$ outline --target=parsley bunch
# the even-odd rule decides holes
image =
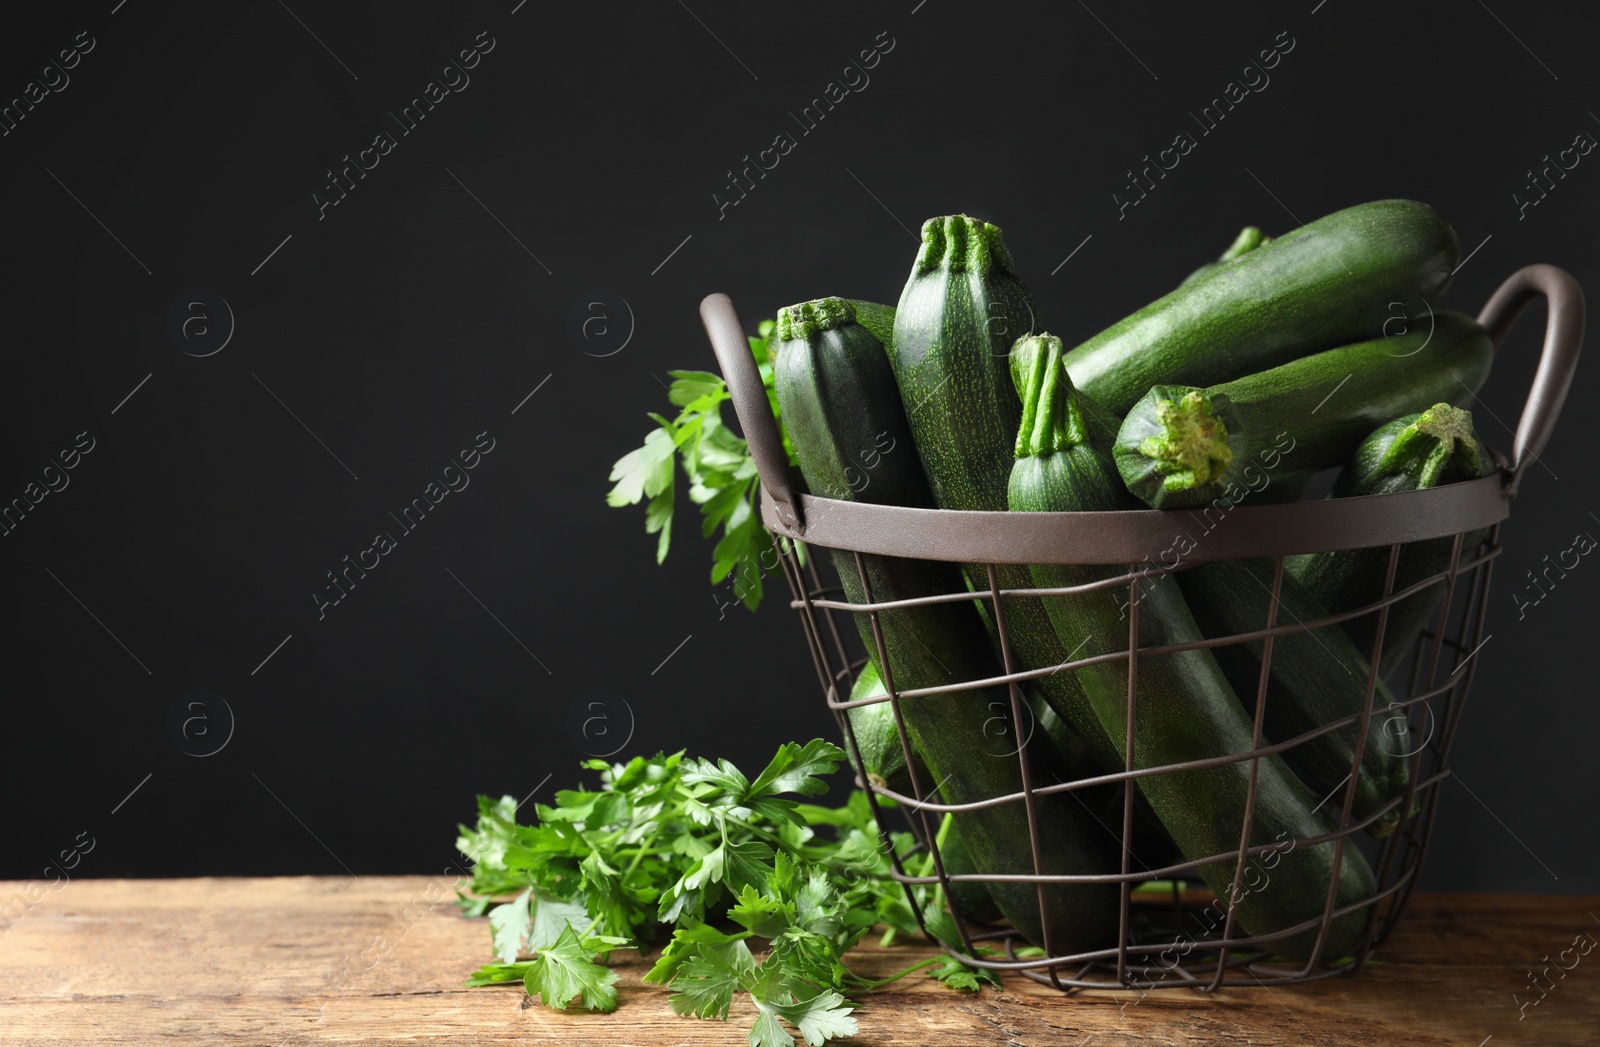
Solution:
[[[920,931],[912,900],[891,875],[890,847],[914,875],[930,875],[933,864],[909,832],[892,833],[886,848],[863,791],[853,791],[844,807],[827,808],[789,798],[818,795],[846,755],[839,747],[819,739],[785,745],[753,780],[725,760],[687,759],[681,752],[613,764],[591,759],[582,765],[601,774],[599,790],[562,790],[553,806],[536,805],[537,824],[519,825],[515,800],[480,797],[477,828],[462,827],[456,846],[475,863],[473,879],[459,904],[472,916],[487,913],[497,962],[483,966],[467,983],[470,987],[520,981],[547,1006],[565,1010],[576,999],[589,1011],[615,1010],[617,974],[603,964],[610,950],[665,945],[644,981],[669,986],[675,1013],[726,1020],[736,993],[747,994],[756,1010],[751,1047],[794,1047],[785,1022],[813,1046],[858,1031],[848,999],[922,968],[952,988],[973,991],[995,975],[945,956],[926,960],[878,981],[862,979],[845,966],[843,956],[876,926],[885,925],[880,944]],[[915,900],[931,932],[945,943],[960,939],[937,886],[917,889]]]
[[[722,528],[722,535],[714,547],[711,580],[714,585],[733,573],[735,595],[753,611],[763,598],[761,560],[773,551],[772,539],[760,520],[757,496],[759,479],[746,441],[724,425],[720,406],[731,399],[722,377],[706,371],[674,370],[668,399],[681,410],[674,420],[649,412],[658,427],[647,434],[643,444],[614,463],[609,479],[616,484],[606,496],[610,506],[634,505],[646,498],[646,534],[658,534],[657,561],[664,561],[671,543],[675,488],[675,458],[689,481],[688,497],[701,507],[703,538]],[[783,429],[773,383],[773,371],[769,339],[775,323],[767,319],[759,324],[760,337],[749,339],[791,465],[797,462],[788,436]]]

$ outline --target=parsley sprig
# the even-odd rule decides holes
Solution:
[[[707,371],[674,370],[668,399],[681,410],[674,420],[649,412],[657,427],[646,435],[643,445],[616,461],[609,478],[616,483],[607,495],[607,503],[615,507],[633,505],[646,498],[646,534],[658,534],[657,562],[663,562],[671,545],[677,461],[689,482],[688,497],[702,508],[702,537],[709,537],[720,527],[723,534],[714,547],[711,580],[714,585],[732,575],[732,592],[753,611],[763,597],[763,559],[773,552],[772,539],[759,518],[757,470],[746,441],[723,423],[721,406],[731,398],[721,376]],[[775,323],[768,319],[759,324],[760,337],[748,338],[791,464],[796,461],[789,437],[783,429],[774,387],[769,341]]]
[[[982,982],[999,984],[993,973],[944,957],[929,958],[881,980],[862,979],[844,964],[845,953],[881,924],[881,945],[920,931],[912,901],[891,875],[891,848],[914,875],[929,875],[933,865],[909,832],[891,833],[885,847],[864,792],[854,790],[843,807],[829,808],[793,799],[818,795],[846,756],[842,748],[819,739],[784,745],[753,780],[729,762],[687,758],[681,752],[614,764],[592,759],[582,766],[600,774],[600,789],[560,791],[553,806],[536,805],[537,823],[519,824],[515,799],[480,797],[477,827],[461,827],[457,847],[474,863],[472,880],[460,903],[470,915],[487,915],[497,962],[485,965],[466,982],[470,987],[520,981],[548,1007],[611,1011],[617,1006],[616,975],[603,961],[618,948],[663,949],[644,981],[670,987],[670,1006],[681,1015],[726,1020],[739,993],[754,1005],[751,1047],[793,1047],[792,1027],[812,1046],[858,1031],[850,998],[922,969],[955,990],[976,991]],[[940,890],[918,888],[915,901],[933,935],[952,944],[960,940]]]

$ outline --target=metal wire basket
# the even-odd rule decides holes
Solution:
[[[1417,880],[1449,765],[1448,754],[1477,665],[1499,532],[1526,468],[1542,451],[1559,415],[1579,355],[1584,317],[1583,295],[1571,275],[1554,266],[1534,264],[1511,275],[1478,316],[1498,348],[1525,305],[1542,295],[1549,306],[1543,348],[1509,459],[1495,452],[1498,472],[1482,479],[1404,493],[1236,507],[1178,565],[1155,568],[1162,575],[1202,561],[1270,557],[1276,572],[1268,618],[1258,630],[1207,640],[1201,647],[1243,643],[1326,627],[1363,614],[1378,614],[1378,648],[1388,607],[1430,586],[1444,590],[1436,619],[1422,634],[1387,709],[1373,710],[1377,672],[1369,673],[1362,711],[1297,738],[1266,741],[1261,735],[1269,685],[1265,670],[1253,702],[1256,748],[1180,765],[1135,766],[1132,743],[1123,771],[1040,786],[1030,770],[1030,745],[1018,746],[1022,791],[984,802],[1024,803],[1035,856],[1033,882],[1044,912],[1047,884],[1112,880],[1120,885],[1119,936],[1113,945],[1085,952],[1057,953],[1046,933],[1041,955],[1019,956],[1020,936],[1010,928],[960,924],[961,946],[945,948],[976,966],[1015,971],[1061,989],[1205,988],[1294,983],[1355,971],[1392,931]],[[1128,566],[1111,584],[1125,585],[1133,607],[1149,567],[1193,522],[1177,509],[1087,513],[1019,513],[934,510],[840,501],[799,492],[742,326],[727,295],[712,294],[700,311],[761,479],[761,518],[773,536],[829,708],[834,712],[891,856],[885,796],[898,804],[935,860],[934,876],[911,876],[897,855],[893,873],[904,885],[994,880],[982,871],[951,875],[939,855],[930,820],[985,804],[943,804],[915,779],[911,796],[869,781],[849,716],[851,686],[865,659],[850,652],[855,623],[841,615],[878,615],[911,602],[849,603],[793,542],[864,555],[983,564],[1095,564]],[[1363,848],[1377,882],[1371,896],[1338,907],[1332,883],[1320,918],[1260,936],[1242,934],[1230,904],[1220,925],[1196,935],[1195,911],[1214,902],[1211,892],[1184,889],[1200,867],[1231,862],[1235,898],[1248,861],[1271,847],[1249,844],[1256,799],[1255,770],[1262,758],[1358,722],[1353,770],[1333,832],[1297,842],[1335,845],[1334,878],[1349,848]],[[1253,762],[1239,849],[1150,869],[1131,868],[1135,779],[1244,760]],[[1041,871],[1037,805],[1055,794],[1106,782],[1125,782],[1120,873],[1092,878]],[[1388,574],[1382,599],[1356,610],[1308,622],[1276,624],[1286,555],[1388,546]],[[1356,779],[1374,715],[1389,736],[1409,738],[1410,778],[1401,809],[1417,812],[1381,842],[1356,835],[1367,824],[1351,816]],[[1000,597],[1038,596],[1039,590],[1000,589],[991,565],[988,588],[959,594],[987,604],[998,632],[1005,676],[921,691],[895,692],[869,701],[910,702],[929,690],[974,692],[995,682],[1008,685],[1014,710],[1022,709],[1021,687],[1030,679],[1104,659],[1079,659],[1048,667],[1018,668],[1007,635]],[[1408,588],[1394,591],[1396,567],[1403,543],[1453,537],[1449,568]],[[1323,955],[1334,917],[1362,908],[1370,914],[1358,948],[1346,957]],[[1136,722],[1138,661],[1179,648],[1139,646],[1136,615],[1129,615],[1127,724]],[[1304,962],[1284,962],[1273,946],[1315,927],[1317,941]],[[1157,880],[1172,882],[1169,894],[1135,890]],[[1481,545],[1466,547],[1466,535],[1487,533]],[[890,659],[877,630],[880,665]],[[973,692],[943,698],[981,700]]]

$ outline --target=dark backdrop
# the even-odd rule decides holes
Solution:
[[[679,491],[679,538],[659,568],[639,510],[605,506],[609,465],[644,436],[669,368],[713,366],[695,308],[708,291],[730,292],[750,326],[781,304],[830,293],[894,301],[922,218],[961,210],[999,223],[1052,328],[1075,342],[1162,293],[1251,221],[1275,232],[1365,199],[1405,195],[1434,203],[1473,253],[1444,304],[1474,312],[1505,274],[1531,261],[1561,264],[1594,290],[1600,156],[1585,158],[1541,194],[1527,189],[1531,169],[1600,127],[1593,31],[1567,4],[1355,2],[1014,6],[907,0],[891,4],[549,3],[205,5],[106,0],[9,21],[0,38],[0,98],[49,91],[1,140],[7,359],[0,412],[0,499],[49,492],[0,543],[6,605],[3,877],[34,877],[63,848],[92,839],[77,876],[435,871],[479,792],[543,798],[578,779],[582,719],[601,709],[629,751],[679,748],[755,763],[781,741],[832,733],[796,623],[781,606],[720,614],[688,499]],[[1595,691],[1588,665],[1600,567],[1582,565],[1518,618],[1524,574],[1599,526],[1586,433],[1600,373],[1591,363],[1507,527],[1477,684],[1461,728],[1424,884],[1438,889],[1600,891],[1593,827]],[[1538,343],[1532,317],[1510,340],[1476,417],[1486,438],[1507,449]],[[874,45],[880,59],[809,135],[791,118]],[[1202,136],[1195,115],[1274,45],[1279,59],[1224,121]],[[1183,131],[1199,143],[1134,206],[1127,173]],[[327,576],[383,529],[398,543],[334,606]],[[733,205],[729,174],[787,130],[799,143]],[[628,342],[574,339],[569,320],[603,298]],[[390,519],[432,482],[462,481],[411,534]],[[449,92],[416,126],[402,110],[433,81]],[[75,438],[92,450],[47,473]]]

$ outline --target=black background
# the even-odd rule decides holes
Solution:
[[[1517,266],[1551,261],[1596,289],[1600,156],[1587,157],[1519,217],[1530,168],[1600,126],[1593,30],[1565,3],[1079,4],[641,4],[211,5],[102,2],[9,21],[0,38],[0,89],[8,100],[82,30],[95,40],[70,79],[1,140],[7,361],[0,398],[0,500],[10,501],[81,431],[96,447],[0,546],[6,605],[3,877],[30,878],[83,831],[97,842],[79,876],[412,872],[443,869],[477,792],[543,798],[578,781],[583,742],[574,725],[600,699],[629,752],[679,749],[757,764],[781,741],[833,735],[796,622],[778,603],[720,614],[692,507],[680,489],[677,542],[660,568],[639,508],[607,508],[608,468],[646,434],[669,368],[714,366],[695,309],[707,292],[728,291],[750,326],[782,304],[831,293],[894,302],[924,217],[961,211],[998,222],[1052,329],[1074,343],[1164,292],[1251,222],[1275,233],[1364,199],[1410,196],[1436,205],[1471,252],[1444,305],[1471,312]],[[1596,891],[1593,634],[1600,567],[1583,564],[1519,620],[1515,599],[1528,571],[1600,526],[1586,427],[1600,374],[1591,361],[1506,524],[1479,675],[1460,733],[1423,886],[1459,890]],[[495,450],[324,619],[311,595],[482,432]],[[1475,418],[1487,440],[1507,450],[1538,345],[1536,309],[1509,341]],[[238,720],[226,748],[202,759],[180,751],[167,732],[173,703],[196,688],[223,696]],[[237,327],[220,353],[189,356],[168,336],[168,308],[194,290],[227,299]],[[568,335],[568,314],[598,291],[626,299],[635,325],[624,350],[599,357]],[[390,118],[485,30],[493,46],[463,85],[404,137]],[[882,33],[893,45],[862,87],[803,137],[790,119]],[[1265,49],[1293,40],[1269,81],[1202,138],[1191,116]],[[340,204],[318,210],[327,170],[387,129],[398,143]],[[1187,130],[1199,144],[1139,205],[1117,210],[1131,168]],[[730,170],[787,130],[799,143],[739,204],[718,211]]]

